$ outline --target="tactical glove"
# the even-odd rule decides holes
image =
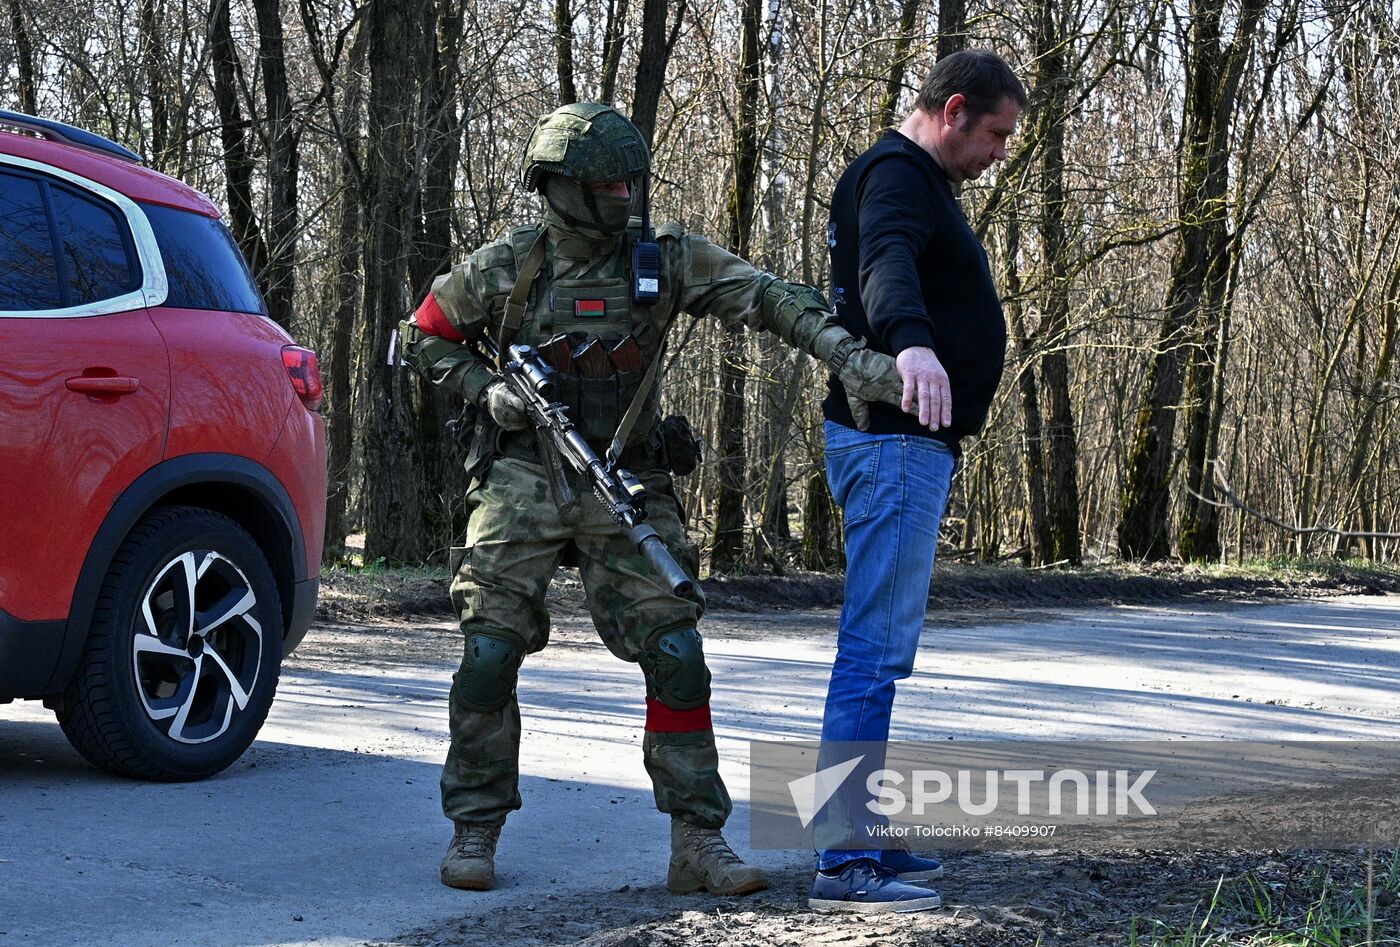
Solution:
[[[897,370],[894,358],[869,350],[845,329],[820,292],[809,286],[773,279],[765,287],[761,313],[763,325],[786,341],[825,363],[840,379],[844,385],[854,421],[860,430],[867,430],[869,425],[869,403],[882,402],[902,408],[903,382]]]
[[[892,357],[866,348],[855,342],[847,351],[836,372],[845,389],[848,402],[856,427],[862,431],[868,430],[870,417],[869,409],[870,403],[881,402],[900,408],[903,394],[903,383]]]
[[[498,379],[490,383],[482,394],[482,403],[496,424],[504,430],[514,431],[525,430],[531,426],[525,403],[504,381]]]

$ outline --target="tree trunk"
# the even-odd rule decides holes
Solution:
[[[938,9],[938,35],[935,58],[940,59],[954,52],[967,48],[966,0],[939,0]]]
[[[896,124],[895,115],[904,86],[906,70],[911,56],[912,39],[920,5],[919,0],[901,0],[900,22],[886,82],[886,88],[879,107],[876,132],[880,132]]]
[[[415,166],[415,98],[422,78],[413,69],[421,60],[424,0],[371,0],[367,26],[372,37],[369,50],[370,86],[369,96],[366,225],[365,311],[368,346],[367,399],[364,438],[365,460],[365,561],[419,562],[424,556],[419,474],[413,462],[415,427],[406,370],[397,359],[388,359],[390,341],[410,307],[405,292]]]
[[[170,145],[169,134],[170,126],[168,108],[169,95],[164,78],[161,60],[161,51],[166,47],[159,33],[156,0],[141,0],[139,10],[142,65],[146,75],[147,93],[151,118],[151,153],[148,157],[153,167],[160,168],[165,167],[166,152]]]
[[[1183,120],[1178,241],[1157,348],[1136,420],[1127,467],[1118,537],[1121,555],[1130,559],[1159,560],[1171,554],[1168,532],[1169,492],[1174,434],[1193,324],[1228,267],[1227,204],[1230,130],[1235,111],[1237,86],[1265,0],[1245,0],[1234,39],[1228,48],[1222,46],[1220,7],[1205,0],[1193,0],[1189,43],[1186,51],[1187,86]]]
[[[760,510],[760,530],[763,540],[755,550],[755,561],[760,561],[764,555],[771,555],[773,568],[777,574],[783,574],[784,568],[782,557],[777,552],[790,537],[787,521],[788,502],[785,456],[794,418],[798,411],[801,398],[806,388],[807,373],[806,368],[807,354],[795,351],[792,357],[781,360],[787,367],[788,382],[776,404],[772,404],[769,416],[772,421],[772,449],[764,478],[764,488]]]
[[[626,36],[625,30],[628,10],[628,0],[609,0],[604,35],[604,41],[602,53],[602,76],[599,87],[598,101],[610,105],[616,97],[616,83]]]
[[[416,202],[418,209],[414,243],[409,258],[411,298],[416,301],[426,295],[434,278],[447,270],[451,263],[451,236],[452,214],[455,202],[455,172],[460,154],[462,130],[455,104],[460,85],[458,64],[463,28],[462,7],[449,2],[443,6],[441,14],[431,33],[436,39],[428,45],[429,59],[426,87],[423,94],[422,146],[424,150],[423,175]]]
[[[644,0],[642,20],[641,40],[635,77],[631,119],[651,148],[654,138],[656,117],[668,63],[683,21],[685,10],[685,0],[678,4],[675,22],[668,36],[667,27],[667,0]]]
[[[24,7],[25,0],[10,0],[11,16],[11,27],[14,40],[17,63],[18,79],[17,96],[20,111],[32,115],[38,115],[36,70],[29,24],[26,23]]]
[[[730,571],[740,564],[743,555],[746,484],[746,462],[744,432],[746,367],[744,336],[738,333],[722,332],[720,347],[720,401],[718,424],[716,509],[711,564],[713,571]],[[760,0],[743,0],[741,45],[738,78],[739,103],[735,132],[734,175],[728,201],[728,248],[743,258],[749,255],[759,159],[757,114],[761,83],[760,34],[763,8]]]
[[[837,515],[834,502],[830,494],[822,463],[819,459],[808,475],[805,484],[805,497],[802,516],[804,527],[801,549],[801,565],[807,570],[824,572],[839,569],[844,565],[844,559],[837,537]]]
[[[1349,514],[1359,531],[1371,531],[1373,527],[1365,492],[1369,484],[1364,476],[1375,452],[1377,420],[1381,407],[1387,400],[1385,389],[1395,361],[1397,334],[1400,330],[1400,260],[1396,260],[1389,277],[1381,306],[1381,338],[1375,359],[1364,387],[1358,386],[1359,415],[1354,424],[1354,434],[1346,467],[1345,492],[1349,508],[1355,512]],[[1374,558],[1373,540],[1367,539],[1364,544],[1369,558]]]
[[[1229,269],[1229,250],[1223,250],[1224,258],[1212,266],[1202,298],[1198,328],[1202,336],[1192,349],[1187,376],[1186,486],[1189,494],[1184,500],[1178,542],[1181,558],[1193,561],[1216,561],[1221,555],[1218,508],[1208,500],[1214,494],[1208,474],[1218,440],[1224,367],[1228,354],[1229,319],[1226,311]]]
[[[269,248],[264,285],[270,317],[282,327],[289,327],[293,316],[298,237],[298,190],[299,158],[286,70],[279,0],[253,0],[259,32],[259,58],[264,96],[267,150],[267,236]]]
[[[1019,254],[1020,230],[1017,219],[1014,215],[1008,220],[1006,244],[1006,310],[1019,365],[1017,379],[1023,422],[1021,469],[1027,521],[1026,535],[1031,562],[1038,565],[1053,561],[1053,544],[1045,497],[1046,471],[1044,455],[1044,429],[1035,369],[1035,350],[1026,330],[1020,278],[1016,262]]]
[[[575,83],[573,55],[573,14],[570,9],[570,0],[556,0],[554,12],[556,67],[559,90],[559,106],[571,104],[578,101]]]
[[[349,160],[342,157],[340,175],[343,185],[337,216],[336,279],[335,304],[330,337],[327,425],[328,457],[328,489],[325,540],[323,562],[334,563],[345,558],[345,537],[349,531],[348,519],[355,423],[353,400],[354,385],[351,372],[355,345],[354,331],[360,282],[361,207],[364,196],[354,182]],[[359,98],[353,92],[349,101]]]
[[[363,165],[361,129],[364,92],[361,78],[368,33],[361,28],[356,35],[348,71],[349,79],[340,108],[339,126],[343,135],[337,173],[340,189],[336,226],[336,264],[334,297],[328,355],[329,379],[327,394],[328,493],[323,562],[331,565],[346,558],[345,538],[350,530],[350,509],[352,474],[354,468],[355,398],[356,385],[353,373],[356,351],[356,328],[361,288],[364,192],[361,171]]]
[[[254,162],[248,147],[245,121],[242,116],[238,98],[241,68],[230,29],[230,0],[214,0],[209,26],[210,50],[214,80],[214,97],[220,120],[220,131],[224,154],[225,190],[229,213],[230,227],[252,272],[261,278],[267,267],[267,250],[253,201],[252,185]]]
[[[1197,344],[1193,347],[1187,376],[1186,491],[1178,539],[1180,554],[1185,559],[1214,561],[1221,558],[1220,509],[1215,503],[1212,467],[1217,457],[1224,402],[1226,369],[1228,364],[1235,280],[1240,264],[1244,236],[1251,214],[1248,201],[1241,192],[1234,200],[1234,231],[1231,235],[1224,220],[1217,227],[1219,245],[1211,265],[1197,319]],[[1269,98],[1273,79],[1282,59],[1290,55],[1298,24],[1298,4],[1284,4],[1275,23],[1274,41],[1264,62],[1256,96],[1261,103]],[[1241,143],[1232,149],[1239,171],[1239,192],[1248,178],[1258,116],[1256,112],[1245,124]],[[1317,105],[1305,109],[1303,122]],[[1272,170],[1265,175],[1265,183],[1272,179]],[[1227,129],[1222,138],[1228,142],[1228,116]]]
[[[1040,376],[1048,417],[1044,430],[1047,467],[1044,491],[1049,541],[1043,562],[1079,564],[1082,559],[1079,528],[1078,449],[1071,397],[1071,384],[1066,346],[1069,325],[1070,255],[1065,226],[1065,123],[1072,83],[1066,64],[1066,40],[1055,16],[1059,4],[1047,1],[1040,4],[1037,43],[1038,74],[1036,84],[1044,117],[1040,154],[1040,212],[1039,221],[1045,289],[1042,304],[1042,319],[1037,335],[1041,341]]]
[[[424,176],[417,195],[420,203],[419,226],[410,258],[410,305],[425,297],[434,278],[450,268],[452,212],[456,201],[454,175],[459,159],[462,130],[455,107],[460,85],[458,65],[463,27],[462,6],[447,3],[427,34],[436,38],[430,45],[431,79],[424,95]],[[462,501],[467,485],[460,449],[446,422],[461,412],[462,398],[458,395],[415,375],[417,391],[417,432],[418,466],[423,478],[424,532],[432,541],[430,552],[446,549],[465,533],[465,512]]]

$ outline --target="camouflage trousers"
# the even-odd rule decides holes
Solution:
[[[577,550],[581,576],[594,624],[604,644],[615,656],[635,664],[661,633],[694,626],[703,608],[677,596],[653,577],[645,557],[638,553],[590,492],[582,492],[574,508],[562,516],[552,497],[542,465],[510,457],[498,457],[482,484],[469,495],[470,514],[465,555],[450,588],[465,639],[482,632],[515,640],[526,654],[542,650],[548,641],[549,616],[545,606],[546,591],[570,541]],[[501,823],[509,812],[521,807],[518,764],[522,722],[514,690],[503,708],[483,712],[469,707],[460,682],[466,675],[466,656],[461,671],[455,675],[449,699],[450,745],[441,781],[442,810],[452,821]],[[733,806],[720,776],[708,705],[676,712],[648,694],[643,756],[658,809],[695,826],[718,828],[724,824]],[[660,471],[638,473],[647,490],[648,520],[692,577],[698,572],[698,550],[687,539],[669,476]]]

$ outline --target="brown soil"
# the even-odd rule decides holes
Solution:
[[[722,947],[787,947],[791,945],[960,945],[964,947],[1092,947],[1129,944],[1133,930],[1146,945],[1155,931],[1181,931],[1198,925],[1210,912],[1212,933],[1226,936],[1259,926],[1262,918],[1253,904],[1257,892],[1266,890],[1280,918],[1300,919],[1326,889],[1331,900],[1354,897],[1366,904],[1367,858],[1366,853],[1270,852],[1213,852],[1175,853],[1140,851],[1101,855],[984,853],[948,854],[946,875],[938,884],[945,903],[941,910],[911,914],[859,916],[812,913],[805,905],[812,869],[797,866],[776,874],[770,891],[745,898],[671,897],[660,887],[556,898],[493,914],[473,914],[440,928],[413,932],[397,942],[413,945],[507,944],[519,947],[568,944],[580,947]],[[1394,936],[1400,913],[1393,889],[1382,886],[1392,855],[1376,855],[1374,862],[1375,945],[1400,943]],[[1218,906],[1209,909],[1219,884]],[[1224,938],[1209,943],[1244,943]]]

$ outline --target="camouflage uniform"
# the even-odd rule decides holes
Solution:
[[[644,759],[659,810],[688,825],[718,830],[733,808],[720,776],[709,710],[710,683],[696,626],[704,604],[673,595],[590,494],[562,514],[535,451],[533,431],[495,431],[487,427],[486,461],[475,469],[467,500],[470,511],[465,554],[451,588],[467,645],[450,694],[451,746],[442,777],[443,812],[455,822],[497,827],[521,802],[518,787],[519,712],[514,686],[519,661],[548,643],[545,591],[566,553],[576,556],[594,623],[607,648],[620,658],[641,664],[647,687]],[[655,234],[662,253],[660,298],[648,305],[632,302],[628,277],[632,239],[621,233],[606,235],[550,205],[541,226],[516,229],[505,239],[484,246],[435,281],[431,293],[403,330],[406,351],[422,373],[478,404],[497,374],[463,341],[499,333],[507,301],[539,235],[545,234],[544,254],[514,341],[539,345],[552,336],[570,332],[611,344],[630,334],[639,341],[645,366],[660,357],[666,331],[679,312],[719,318],[728,328],[761,327],[847,371],[864,366],[867,394],[881,386],[885,399],[897,400],[899,387],[892,360],[863,350],[833,321],[822,295],[812,288],[784,282],[674,224]],[[659,422],[659,385],[651,389],[620,461],[646,485],[648,520],[693,579],[698,571],[698,548],[688,540],[672,481],[648,436]],[[640,385],[642,371],[631,371],[601,382],[575,381],[559,398],[601,456]],[[617,113],[585,104],[553,113],[593,120]]]

